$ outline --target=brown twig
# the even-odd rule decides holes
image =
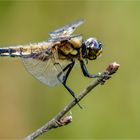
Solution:
[[[99,73],[99,78],[97,78],[94,82],[87,86],[85,90],[83,90],[77,98],[77,101],[73,100],[74,101],[72,101],[60,112],[51,120],[43,126],[37,130],[35,131],[24,139],[25,140],[33,140],[35,139],[44,133],[50,131],[52,129],[56,128],[69,124],[71,121],[72,123],[72,116],[65,116],[65,114],[69,112],[77,103],[78,100],[78,102],[84,98],[90,91],[98,85],[103,85],[111,76],[113,74],[117,71],[120,65],[115,62],[113,63],[112,63],[107,67],[105,71],[100,74]]]

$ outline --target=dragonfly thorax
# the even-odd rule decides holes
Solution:
[[[86,53],[85,57],[89,59],[89,60],[93,60],[100,56],[102,52],[102,46],[101,42],[98,41],[94,38],[90,38],[88,39],[84,42],[84,46]]]

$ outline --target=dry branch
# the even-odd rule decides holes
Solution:
[[[60,112],[51,120],[43,126],[35,131],[24,139],[25,140],[33,140],[35,139],[44,133],[50,131],[52,129],[56,128],[69,124],[71,121],[72,123],[72,116],[65,116],[65,114],[69,112],[77,103],[74,99],[73,101],[72,101]],[[85,88],[87,89],[85,89],[81,92],[77,98],[77,101],[80,102],[80,100],[81,100],[94,88],[98,85],[103,85],[107,80],[111,78],[111,75],[115,73],[118,69],[120,65],[115,62],[113,63],[111,63],[106,69],[106,70],[99,75],[99,78],[98,78],[92,83]]]

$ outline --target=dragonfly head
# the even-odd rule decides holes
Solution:
[[[94,38],[90,38],[88,39],[84,42],[87,52],[86,51],[87,56],[86,57],[90,60],[94,60],[102,54],[102,47],[103,49],[101,42],[98,41]]]

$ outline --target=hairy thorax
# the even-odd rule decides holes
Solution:
[[[58,55],[60,59],[67,59],[76,58],[78,56],[82,43],[80,40],[73,38],[67,41],[61,41],[59,44],[55,45],[57,46]]]

